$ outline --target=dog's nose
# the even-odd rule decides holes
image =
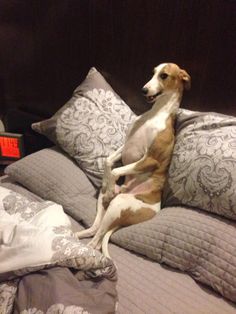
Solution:
[[[147,87],[144,87],[142,88],[142,92],[145,96],[148,92],[148,88]]]

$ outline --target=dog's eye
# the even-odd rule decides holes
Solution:
[[[161,79],[163,80],[167,79],[168,75],[167,73],[161,73],[160,76]]]

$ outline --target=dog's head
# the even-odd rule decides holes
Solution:
[[[150,81],[149,81],[143,86],[142,91],[143,95],[145,95],[147,101],[153,103],[159,95],[169,92],[177,92],[182,93],[183,89],[189,89],[191,85],[191,79],[188,73],[177,65],[173,63],[163,63],[154,68],[153,75]]]

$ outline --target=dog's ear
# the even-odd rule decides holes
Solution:
[[[180,78],[183,82],[184,83],[184,87],[187,91],[188,90],[191,88],[191,78],[190,76],[185,70],[181,69],[180,72]]]

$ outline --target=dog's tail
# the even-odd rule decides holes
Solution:
[[[103,238],[102,243],[102,252],[106,257],[111,258],[108,251],[108,244],[110,237],[119,227],[117,226],[113,228],[108,231]]]

